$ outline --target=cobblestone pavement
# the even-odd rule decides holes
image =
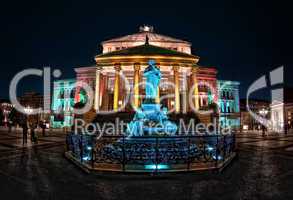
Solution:
[[[163,174],[156,176],[148,175],[106,174],[86,174],[63,157],[64,147],[64,133],[50,133],[50,136],[40,137],[37,145],[32,144],[22,145],[21,133],[9,133],[0,130],[0,187],[1,199],[56,199],[69,200],[78,199],[84,200],[91,199],[117,199],[121,200],[156,199],[173,200],[188,199],[193,200],[202,199],[206,200],[217,199],[237,199],[241,200],[268,199],[282,199],[286,200],[293,199],[293,135],[283,136],[268,136],[264,138],[256,134],[238,134],[237,139],[239,155],[224,172],[205,172],[170,174]]]

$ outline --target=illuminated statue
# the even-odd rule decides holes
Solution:
[[[160,81],[161,77],[161,73],[157,66],[155,65],[155,61],[153,60],[149,60],[148,64],[150,65],[145,69],[144,74],[144,75],[146,78],[146,84],[145,88],[146,98],[149,99],[154,99],[157,97],[158,93],[158,88]]]
[[[146,77],[146,85],[145,89],[146,97],[146,102],[142,103],[141,107],[136,110],[136,113],[133,119],[127,126],[127,132],[129,136],[134,136],[155,135],[175,135],[177,131],[177,125],[172,122],[168,120],[167,112],[168,113],[167,107],[161,109],[161,105],[155,102],[155,100],[158,94],[158,88],[160,81],[161,77],[161,73],[159,68],[155,64],[155,60],[149,60],[149,66],[145,69],[144,74],[145,79]]]

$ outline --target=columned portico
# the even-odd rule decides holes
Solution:
[[[158,94],[156,101],[169,108],[174,108],[175,112],[180,112],[184,113],[192,111],[192,107],[199,109],[207,106],[212,102],[217,102],[217,92],[215,92],[217,86],[214,86],[216,79],[213,78],[215,72],[206,68],[194,66],[183,66],[179,63],[165,63],[160,66],[162,74],[161,89],[158,88]],[[142,80],[141,71],[146,67],[146,62],[134,62],[130,63],[120,62],[115,62],[103,67],[99,64],[92,70],[87,73],[95,72],[95,79],[93,83],[95,86],[94,107],[97,112],[101,110],[105,111],[109,109],[116,111],[125,103],[126,104],[125,111],[131,110],[130,102],[127,102],[127,90],[124,88],[127,87],[121,79],[122,70],[126,79],[131,83],[133,88],[131,97],[133,102],[132,106],[139,107],[142,99],[140,99],[143,94],[139,85]],[[160,95],[173,94],[173,99],[166,99],[160,102]],[[192,98],[193,106],[190,108],[189,101],[189,92],[191,92]],[[174,86],[164,85],[165,81],[174,83]],[[79,92],[77,87],[77,91],[75,101],[78,102],[77,95]],[[211,87],[207,92],[205,86],[209,86]]]
[[[190,75],[192,70],[198,61],[198,56],[190,55],[146,44],[144,45],[109,53],[103,54],[96,56],[96,64],[103,67],[102,74],[103,78],[108,79],[107,87],[108,89],[104,94],[103,100],[108,98],[107,102],[103,102],[103,109],[107,108],[106,104],[109,105],[108,109],[113,109],[113,111],[118,111],[120,106],[125,105],[125,111],[130,111],[131,107],[130,104],[135,107],[139,107],[143,99],[141,97],[144,93],[139,85],[144,79],[141,77],[144,70],[148,65],[149,60],[153,59],[157,62],[156,66],[160,68],[161,73],[161,85],[157,89],[157,93],[156,102],[171,109],[173,107],[175,112],[178,113],[182,112],[185,113],[191,111],[188,102],[188,92],[193,83],[193,76]],[[123,84],[120,76],[122,72],[124,76],[131,85],[132,87],[132,102],[126,102],[127,92],[124,88],[129,86]],[[164,100],[160,103],[160,96],[167,95]],[[195,106],[199,108],[198,101]],[[172,92],[174,97],[170,99]],[[189,76],[191,81],[187,81]],[[156,51],[156,55],[152,53]],[[213,72],[210,76],[214,76]],[[199,77],[194,76],[195,79]]]

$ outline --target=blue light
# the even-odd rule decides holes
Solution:
[[[222,160],[223,159],[222,156],[218,155],[218,159],[217,158],[214,154],[213,159],[215,160]]]
[[[91,160],[90,156],[87,156],[83,157],[83,160],[87,161]]]
[[[211,146],[207,147],[208,152],[209,151],[212,151],[213,149],[213,147],[209,147]]]
[[[92,148],[93,147],[89,146],[88,145],[87,150],[91,150]]]
[[[169,169],[169,167],[170,166],[161,164],[155,165],[157,164],[153,164],[149,165],[145,165],[145,169],[150,170],[157,170],[155,169],[160,170],[165,169]]]

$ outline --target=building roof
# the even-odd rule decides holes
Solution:
[[[118,56],[159,56],[170,56],[188,58],[193,58],[197,59],[200,57],[193,55],[189,54],[172,50],[165,48],[160,47],[148,44],[145,44],[143,45],[132,47],[125,49],[120,50],[102,54],[96,56],[96,58],[104,58]]]
[[[161,42],[180,43],[184,43],[188,45],[192,45],[189,42],[171,37],[160,34],[154,33],[153,31],[153,27],[151,26],[143,26],[141,27],[140,28],[140,32],[138,33],[133,34],[120,37],[108,40],[102,42],[102,44],[108,43],[119,42],[119,43],[124,42],[144,42],[146,37],[148,37],[150,42]]]

